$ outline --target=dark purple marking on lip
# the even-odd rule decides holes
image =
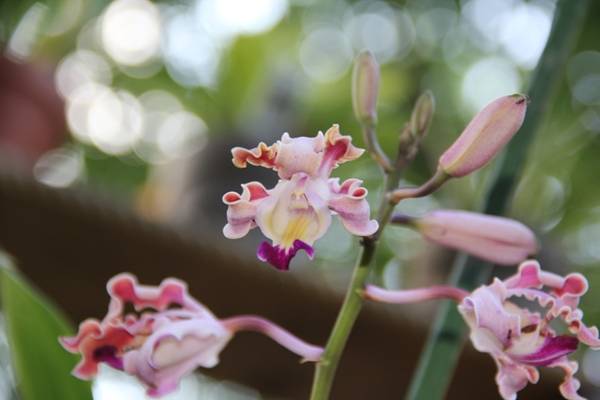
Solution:
[[[279,270],[285,271],[289,270],[289,265],[292,259],[299,250],[304,250],[310,259],[312,259],[314,255],[314,248],[301,240],[295,240],[291,248],[287,249],[281,247],[277,245],[273,246],[266,241],[261,243],[257,250],[257,257],[262,261],[267,262]]]
[[[579,341],[576,337],[565,335],[553,337],[547,337],[540,349],[533,353],[524,356],[514,357],[517,360],[522,363],[534,366],[545,366],[549,365],[558,359],[575,351],[578,347]]]
[[[103,346],[94,350],[93,355],[94,360],[98,362],[103,362],[118,370],[124,370],[123,360],[121,358],[117,357],[116,353],[117,349],[113,346]]]

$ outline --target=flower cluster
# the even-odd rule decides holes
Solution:
[[[565,277],[542,270],[536,261],[526,261],[521,264],[517,273],[505,280],[494,279],[492,284],[479,287],[471,293],[452,287],[436,287],[399,291],[390,291],[369,285],[365,291],[365,297],[379,301],[394,303],[409,303],[437,298],[449,298],[458,302],[458,309],[471,330],[470,339],[477,350],[491,355],[499,369],[495,379],[501,395],[506,400],[516,399],[517,393],[529,383],[536,383],[539,379],[538,367],[552,367],[561,368],[565,375],[559,389],[562,395],[569,400],[583,399],[577,393],[580,383],[574,376],[578,368],[577,362],[568,359],[568,355],[574,352],[581,342],[595,349],[600,349],[600,341],[597,327],[587,327],[582,321],[583,313],[578,307],[579,301],[588,289],[587,280],[581,274],[573,273]],[[555,320],[561,320],[569,334],[560,334],[550,324]],[[531,303],[526,307],[513,300],[521,298]],[[539,308],[545,311],[540,314]]]
[[[363,237],[364,248],[326,350],[306,343],[272,322],[256,316],[244,315],[221,320],[190,296],[184,282],[169,278],[156,287],[139,285],[134,277],[122,273],[107,283],[111,299],[107,315],[100,321],[92,319],[82,322],[77,336],[60,339],[65,349],[83,355],[73,373],[87,380],[96,374],[99,362],[136,376],[147,385],[149,395],[159,396],[175,389],[181,377],[198,367],[211,368],[218,363],[219,355],[237,331],[248,330],[261,332],[307,361],[319,361],[313,393],[319,398],[327,398],[336,366],[361,304],[360,287],[365,298],[390,303],[409,303],[440,298],[453,299],[471,332],[470,339],[477,350],[490,354],[497,366],[496,382],[502,398],[512,400],[529,383],[536,383],[539,378],[538,367],[557,367],[565,372],[560,392],[568,400],[579,400],[579,382],[574,376],[579,365],[568,357],[582,343],[594,349],[600,349],[599,329],[583,324],[583,313],[578,306],[589,285],[581,274],[559,275],[541,270],[538,262],[527,260],[539,249],[534,233],[525,225],[506,218],[456,210],[438,210],[416,217],[392,213],[394,206],[403,199],[427,196],[450,179],[465,176],[489,163],[519,129],[525,117],[527,98],[519,94],[497,98],[475,116],[458,138],[439,158],[436,173],[419,187],[398,187],[401,171],[414,159],[420,142],[429,128],[434,108],[433,95],[425,93],[417,102],[410,119],[401,134],[396,159],[390,159],[377,142],[375,131],[379,73],[377,64],[371,54],[363,54],[358,61],[354,76],[354,109],[363,130],[366,147],[387,177],[379,221],[371,219],[366,190],[359,179],[338,180],[330,175],[339,164],[357,159],[365,151],[354,146],[351,137],[341,134],[337,124],[313,137],[291,137],[286,133],[271,146],[262,142],[252,149],[232,148],[233,163],[236,167],[261,166],[276,171],[280,179],[270,190],[258,182],[243,183],[241,193],[229,192],[222,197],[227,207],[227,222],[222,231],[230,239],[242,238],[256,226],[271,242],[262,242],[257,251],[258,258],[281,270],[288,270],[291,260],[300,249],[312,259],[314,242],[325,234],[331,223],[332,215],[337,215],[349,233]],[[417,229],[428,241],[462,251],[494,263],[510,266],[520,264],[518,273],[504,280],[496,279],[470,293],[460,288],[445,286],[393,291],[366,284],[379,235],[388,222]],[[125,303],[132,303],[137,313],[125,313]],[[565,332],[556,330],[555,322],[563,322]]]
[[[205,307],[189,295],[185,283],[175,279],[166,279],[157,287],[139,285],[132,275],[120,274],[109,281],[107,286],[111,299],[106,316],[101,321],[89,319],[80,324],[78,334],[73,337],[64,337],[59,340],[68,351],[81,354],[82,358],[72,373],[80,379],[91,379],[97,372],[99,362],[138,377],[148,388],[148,394],[154,397],[161,396],[176,389],[181,378],[198,367],[213,368],[219,361],[219,355],[237,331],[248,330],[261,332],[308,361],[317,361],[322,353],[322,348],[305,343],[282,328],[265,319],[255,316],[240,316],[219,320]],[[126,314],[124,308],[127,303],[131,303],[136,311],[149,310],[138,315],[134,313]]]
[[[355,235],[366,236],[374,234],[379,224],[370,218],[370,209],[366,199],[367,191],[358,179],[349,179],[341,183],[338,178],[330,178],[332,170],[340,164],[360,157],[364,151],[352,145],[350,136],[341,135],[338,125],[333,125],[324,135],[320,132],[314,137],[291,137],[286,133],[274,144],[269,146],[261,142],[254,150],[237,147],[232,150],[233,162],[236,167],[243,168],[250,164],[276,170],[280,179],[276,186],[268,191],[260,182],[252,182],[242,185],[243,193],[229,192],[223,196],[223,202],[228,206],[227,221],[223,231],[227,238],[234,239],[243,237],[253,228],[257,226],[265,236],[272,240],[272,244],[263,241],[256,254],[260,260],[268,262],[280,270],[287,270],[291,260],[299,250],[304,250],[311,259],[315,253],[311,244],[325,234],[331,222],[331,214],[337,214],[348,231]]]

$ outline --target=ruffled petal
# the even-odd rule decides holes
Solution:
[[[98,321],[93,319],[88,319],[80,324],[78,334],[73,337],[64,337],[60,338],[60,342],[65,349],[73,353],[80,353],[82,358],[71,373],[78,378],[88,380],[93,378],[97,374],[99,362],[104,362],[112,366],[113,368],[122,369],[122,361],[120,357],[121,351],[132,342],[134,336],[125,326],[103,325]]]
[[[502,281],[495,279],[493,284],[489,286],[483,286],[477,289],[469,296],[465,297],[459,308],[463,315],[474,320],[474,328],[479,329],[484,328],[494,335],[495,338],[504,346],[508,346],[513,338],[518,337],[521,331],[520,326],[520,316],[507,311],[504,305],[504,301],[507,295],[506,290]]]
[[[119,315],[123,312],[123,307],[125,303],[131,303],[136,310],[140,311],[146,308],[151,308],[158,311],[166,310],[170,305],[177,305],[194,312],[209,315],[213,315],[208,309],[199,303],[188,294],[186,283],[177,279],[171,278],[163,280],[159,286],[148,286],[139,284],[135,276],[126,273],[122,273],[112,278],[107,285],[107,289],[112,299],[108,316]]]
[[[230,239],[236,239],[245,236],[250,230],[256,226],[255,220],[257,208],[262,201],[270,195],[268,191],[260,182],[251,182],[242,185],[243,190],[241,195],[235,192],[228,192],[223,197],[223,202],[228,206],[227,215],[227,223],[223,229],[224,236]]]
[[[353,145],[351,136],[345,135],[341,135],[340,133],[338,124],[334,124],[325,132],[325,147],[324,154],[321,165],[319,167],[320,176],[327,177],[331,174],[332,169],[345,162],[355,160],[363,154],[365,150],[358,148]]]
[[[565,375],[563,381],[559,387],[560,392],[565,399],[570,400],[585,400],[585,398],[581,397],[577,392],[580,386],[580,382],[574,376],[578,369],[578,362],[568,360],[566,357],[564,357],[547,366],[560,368],[564,371]]]
[[[566,296],[571,297],[581,297],[588,291],[588,284],[587,280],[583,275],[576,273],[569,274],[565,277],[546,271],[542,271],[538,262],[534,260],[528,260],[520,264],[518,273],[505,281],[508,288],[535,288],[539,289],[545,286],[549,287],[555,295],[562,297]]]
[[[235,166],[239,168],[245,168],[249,164],[274,169],[276,169],[275,163],[275,159],[277,155],[278,147],[277,143],[270,146],[266,145],[264,142],[260,142],[258,146],[252,149],[248,149],[241,147],[234,147],[231,151],[233,157],[232,161]]]
[[[151,335],[139,349],[127,352],[124,358],[124,368],[126,372],[136,376],[149,386],[148,394],[155,397],[164,395],[176,389],[181,378],[198,367],[211,368],[219,362],[219,354],[229,341],[233,334],[214,318],[207,317],[178,321],[172,321],[161,326]]]
[[[535,368],[502,360],[503,361],[497,361],[498,367],[498,371],[496,376],[496,380],[501,397],[506,400],[515,400],[517,397],[517,393],[524,388],[529,383],[536,383],[539,379],[539,373]]]
[[[314,138],[308,137],[298,137],[292,138],[285,132],[278,144],[278,152],[275,160],[276,168],[281,179],[290,179],[295,173],[303,173],[315,177],[324,157],[325,141],[323,135],[320,131]]]
[[[361,187],[362,181],[357,179],[349,179],[345,181],[340,185],[338,178],[329,179],[329,186],[331,191],[331,195],[328,206],[337,213],[346,229],[353,234],[360,236],[368,236],[373,234],[378,230],[378,225],[377,221],[370,219],[370,207],[366,199],[367,191],[365,188]]]

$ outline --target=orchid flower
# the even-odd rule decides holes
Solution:
[[[268,146],[262,142],[254,149],[232,148],[234,166],[244,168],[249,164],[274,169],[281,179],[273,189],[266,189],[260,182],[252,182],[242,185],[242,193],[228,192],[223,197],[223,202],[228,206],[227,219],[223,232],[227,238],[234,239],[243,237],[256,225],[266,237],[272,240],[272,244],[264,241],[258,248],[257,255],[260,260],[268,262],[280,270],[287,270],[291,260],[299,250],[304,250],[311,259],[314,254],[313,243],[324,235],[330,225],[332,214],[337,214],[348,231],[354,235],[365,236],[373,234],[378,228],[378,223],[370,218],[370,210],[366,197],[368,193],[359,179],[349,179],[340,184],[339,178],[330,178],[331,171],[340,164],[360,157],[364,151],[352,145],[350,136],[341,135],[338,125],[333,125],[324,135],[321,131],[314,137],[301,137],[291,138],[286,132],[275,144]]]
[[[111,299],[107,314],[102,321],[89,319],[80,324],[78,334],[73,337],[64,337],[59,340],[68,351],[81,354],[82,358],[72,373],[80,379],[90,379],[98,372],[98,364],[102,362],[139,378],[148,388],[148,395],[155,397],[164,395],[176,389],[181,378],[198,367],[211,368],[218,364],[220,353],[236,332],[243,330],[257,331],[266,335],[307,361],[318,361],[322,352],[322,348],[305,343],[274,323],[257,316],[245,315],[219,320],[205,307],[189,295],[185,283],[175,279],[166,279],[157,287],[139,285],[135,277],[128,274],[120,274],[111,279],[107,286]],[[130,302],[139,314],[125,314],[124,306]]]
[[[559,389],[564,398],[571,400],[584,399],[577,393],[580,383],[574,376],[578,368],[578,363],[569,359],[568,355],[574,352],[581,342],[595,350],[600,349],[600,341],[597,327],[588,327],[582,322],[583,312],[578,307],[579,300],[589,287],[585,277],[577,273],[570,274],[565,277],[541,270],[538,262],[530,260],[522,263],[517,273],[503,281],[495,278],[492,284],[480,287],[471,293],[458,288],[442,286],[402,291],[390,291],[369,285],[363,294],[369,299],[392,303],[408,303],[437,298],[448,298],[459,302],[458,309],[471,330],[470,339],[477,350],[491,355],[497,366],[496,382],[502,399],[511,400],[517,399],[517,393],[529,383],[537,383],[539,376],[538,367],[555,367],[564,370],[564,379]],[[559,334],[549,325],[555,320],[562,321],[569,334]],[[544,313],[514,303],[513,298],[523,298],[535,307],[542,308]]]

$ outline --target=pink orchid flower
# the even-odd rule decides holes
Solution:
[[[243,169],[248,164],[270,168],[276,171],[281,179],[273,189],[268,190],[260,182],[252,182],[242,185],[243,193],[229,192],[223,196],[223,202],[228,206],[227,221],[223,231],[226,238],[235,239],[245,236],[256,225],[266,237],[272,240],[272,244],[264,241],[258,248],[257,255],[260,260],[268,262],[280,270],[287,270],[291,260],[299,250],[304,250],[311,259],[314,254],[313,243],[324,235],[330,225],[332,214],[337,214],[348,231],[354,235],[365,236],[373,234],[378,228],[377,222],[370,219],[370,209],[366,200],[367,190],[361,186],[362,180],[349,179],[340,184],[338,178],[329,178],[332,171],[338,164],[358,158],[365,151],[352,145],[350,136],[341,135],[338,125],[333,125],[324,135],[320,131],[314,138],[302,137],[292,138],[286,133],[274,144],[269,146],[261,142],[254,150],[237,147],[232,149],[234,165]]]
[[[257,331],[266,335],[307,361],[318,361],[322,352],[322,348],[305,343],[274,323],[257,316],[240,316],[219,320],[205,307],[189,295],[185,283],[175,279],[166,279],[157,287],[139,285],[134,277],[128,274],[120,274],[111,279],[107,286],[111,299],[107,315],[102,321],[89,319],[80,324],[78,334],[73,337],[60,337],[60,342],[68,351],[81,354],[82,358],[72,373],[80,379],[91,379],[98,372],[98,364],[102,362],[139,378],[148,388],[148,395],[155,397],[162,396],[176,389],[181,378],[198,367],[210,368],[219,363],[219,355],[236,332],[243,330]],[[124,306],[130,302],[139,314],[125,314]]]
[[[581,383],[574,377],[579,363],[568,359],[568,355],[574,352],[581,342],[595,350],[600,349],[600,341],[597,327],[587,327],[582,321],[583,313],[578,307],[579,300],[589,287],[585,277],[577,273],[570,274],[565,277],[541,270],[538,262],[529,260],[520,265],[518,273],[503,281],[496,278],[491,285],[482,286],[471,293],[457,288],[443,286],[403,291],[390,291],[373,286],[366,287],[365,297],[375,300],[393,303],[408,303],[437,298],[449,298],[459,302],[458,309],[471,330],[470,337],[475,348],[492,356],[498,368],[496,382],[503,399],[512,400],[517,398],[517,393],[529,383],[537,383],[539,376],[538,367],[554,367],[562,369],[565,375],[559,389],[564,398],[571,400],[583,400],[577,391]],[[512,302],[513,298],[521,298],[544,310],[543,314]],[[561,320],[570,334],[559,334],[549,325],[555,320]]]

